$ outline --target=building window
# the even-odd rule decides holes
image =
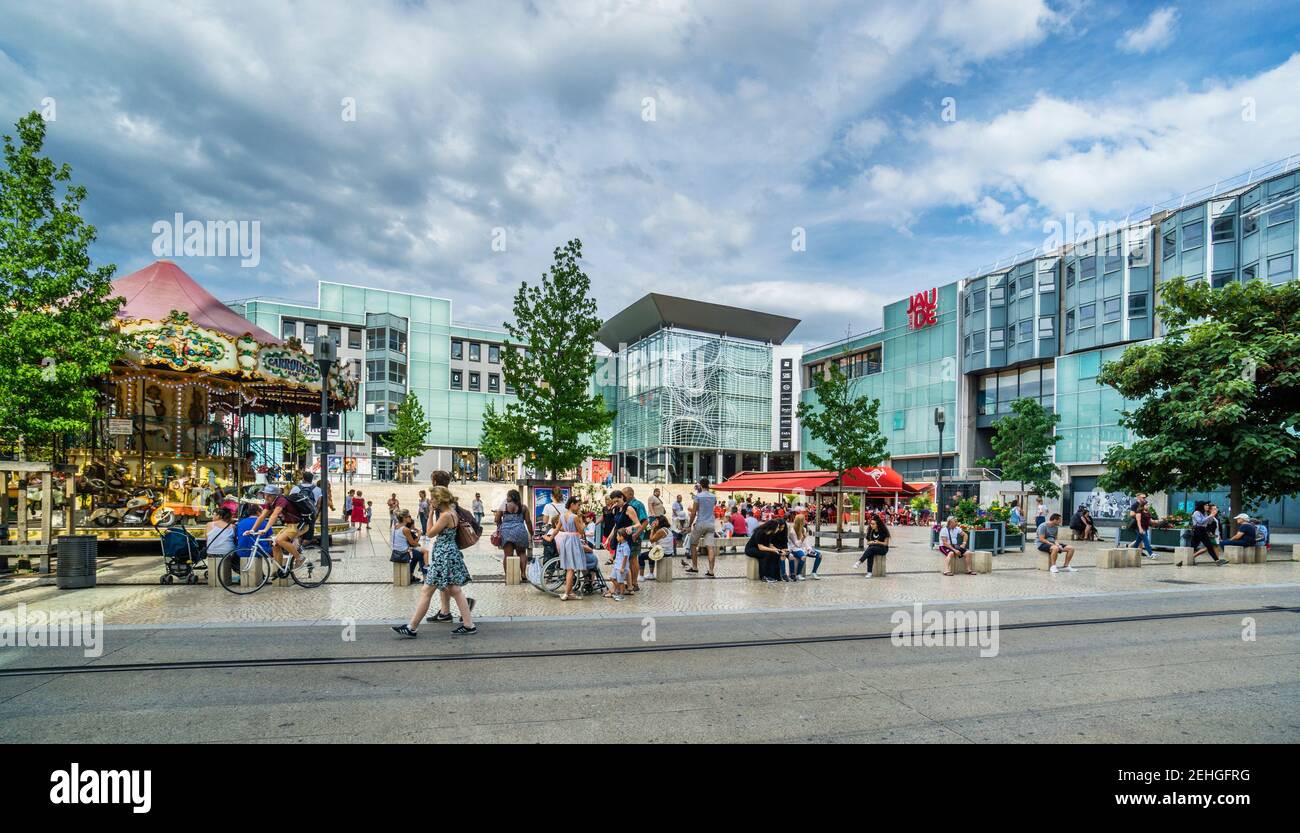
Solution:
[[[1163,234],[1162,243],[1162,251],[1164,259],[1169,259],[1177,253],[1176,244],[1176,229],[1171,228]]]
[[[292,320],[282,319],[281,338],[286,340],[293,337],[296,337],[296,330],[297,322]]]
[[[971,353],[971,335],[966,335],[963,340],[963,354],[969,356]]]
[[[387,339],[387,333],[385,328],[380,327],[367,330],[367,350],[380,350],[384,349]]]
[[[1242,217],[1242,227],[1241,231],[1243,238],[1248,235],[1254,233],[1258,230],[1258,215],[1250,215]]]
[[[1121,314],[1122,298],[1111,298],[1104,300],[1104,321],[1108,322],[1119,321]]]
[[[1242,282],[1248,282],[1257,278],[1257,264],[1252,264],[1242,267]]]
[[[471,391],[480,391],[480,372],[469,372],[469,385],[468,389]]]
[[[371,382],[384,381],[386,377],[386,363],[382,360],[371,360],[366,362],[367,372],[366,381]]]
[[[1212,274],[1211,279],[1212,288],[1216,289],[1221,288],[1234,281],[1235,275],[1234,271],[1220,271]]]
[[[1007,328],[1006,333],[1006,339],[1007,347],[1009,348],[1014,346],[1016,342],[1016,331],[1014,326],[1012,326]]]
[[[463,359],[463,342],[460,340],[451,340],[451,358],[458,360]]]
[[[508,395],[515,395],[516,391],[514,387],[507,381],[504,385],[504,392]]]
[[[393,351],[398,353],[405,354],[407,340],[406,333],[394,328],[388,328],[388,348]]]
[[[988,345],[990,349],[1005,349],[1005,331],[1001,328],[996,328],[989,331],[988,338]]]
[[[1056,288],[1054,272],[1050,270],[1042,271],[1038,274],[1038,292],[1041,294],[1054,292]]]
[[[1001,286],[997,286],[989,289],[989,305],[1000,305],[1004,303],[1006,288]]]
[[[1026,320],[1018,322],[1019,334],[1018,332],[1019,341],[1022,343],[1029,341],[1032,337],[1032,328],[1033,324],[1032,320]]]
[[[1080,307],[1078,311],[1079,312],[1078,323],[1079,329],[1091,327],[1095,325],[1095,304],[1088,304]]]
[[[1038,320],[1038,334],[1039,338],[1052,338],[1054,335],[1054,317],[1040,317]]]
[[[1076,277],[1076,264],[1073,262],[1069,262],[1066,267],[1066,272],[1065,283],[1067,288],[1071,287],[1074,285]]]
[[[481,361],[481,345],[476,342],[470,342],[469,347],[469,360],[476,362]]]
[[[1147,316],[1147,292],[1129,294],[1128,304],[1129,308],[1129,318],[1141,318]]]
[[[1295,203],[1290,203],[1273,210],[1267,214],[1267,225],[1271,227],[1294,219],[1295,215]]]
[[[499,374],[492,373],[488,375],[488,391],[496,393],[500,391],[500,379]]]
[[[1016,282],[1015,278],[1009,278],[1007,285],[1007,297],[1014,299],[1016,296]]]
[[[1204,222],[1199,220],[1183,227],[1183,251],[1193,250],[1203,246],[1204,228]]]
[[[357,328],[350,328],[348,331],[348,347],[352,349],[362,349],[362,331]]]
[[[318,330],[318,326],[315,324],[306,324],[304,327],[304,333],[303,344],[314,344],[317,338]]]
[[[336,348],[342,346],[342,335],[341,328],[336,326],[329,326],[328,331],[329,339],[332,341]]]
[[[963,302],[963,312],[965,316],[969,316],[971,313],[971,295],[965,295]]]
[[[1020,288],[1019,295],[1022,298],[1032,296],[1034,289],[1033,274],[1025,274],[1018,277],[1018,283]]]
[[[500,364],[500,345],[488,345],[488,362],[492,364]]]
[[[1146,251],[1147,245],[1145,240],[1139,238],[1132,241],[1128,257],[1130,268],[1147,266],[1146,256]]]
[[[1071,310],[1066,313],[1065,331],[1067,335],[1073,333],[1075,329],[1075,311]]]
[[[972,333],[972,348],[975,353],[983,352],[985,348],[985,334],[983,330]]]
[[[454,390],[461,390],[463,386],[463,376],[462,371],[453,369],[450,375],[450,387]]]
[[[388,362],[388,381],[399,384],[405,385],[406,379],[406,366],[398,362]]]
[[[1231,241],[1234,237],[1234,219],[1233,215],[1225,215],[1214,220],[1212,227],[1212,239],[1214,243]]]
[[[1080,260],[1080,281],[1095,279],[1097,272],[1097,260],[1096,256],[1088,256]]]
[[[973,307],[975,312],[979,312],[985,310],[985,299],[986,297],[985,290],[981,289],[975,292],[974,295]]]
[[[1268,262],[1268,278],[1271,283],[1278,284],[1290,280],[1293,273],[1293,255],[1287,254],[1281,256],[1270,258]]]

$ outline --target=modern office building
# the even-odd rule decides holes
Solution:
[[[621,480],[683,482],[706,476],[716,480],[743,470],[788,470],[797,467],[799,430],[795,409],[799,394],[800,346],[782,344],[799,321],[778,315],[651,293],[609,319],[597,335],[600,342],[613,353],[599,360],[596,383],[614,412],[613,447],[615,477]]]
[[[512,463],[489,472],[490,462],[478,452],[483,410],[490,401],[503,408],[513,399],[500,368],[505,331],[453,323],[451,300],[321,281],[315,306],[260,297],[233,303],[237,311],[266,330],[311,345],[319,338],[332,338],[343,361],[350,363],[362,389],[357,410],[340,414],[337,425],[329,425],[328,434],[338,465],[379,480],[393,477],[395,461],[382,444],[382,436],[394,428],[396,413],[409,390],[415,393],[431,426],[426,439],[429,448],[414,464],[421,478],[437,468],[479,479],[516,477]],[[269,429],[262,440],[274,458],[279,452],[279,442]],[[309,425],[314,437],[320,426],[318,416]],[[320,448],[313,442],[313,460]]]
[[[994,473],[982,470],[977,462],[990,456],[994,425],[1017,398],[1032,397],[1060,415],[1055,461],[1061,469],[1064,507],[1090,502],[1096,518],[1118,520],[1127,496],[1107,494],[1097,487],[1107,448],[1130,439],[1119,418],[1131,404],[1096,380],[1102,365],[1119,358],[1128,345],[1161,336],[1157,307],[1161,283],[1172,280],[1205,281],[1216,287],[1259,278],[1275,283],[1296,279],[1300,242],[1295,208],[1300,190],[1300,156],[1295,156],[1131,214],[1128,219],[1067,242],[1015,255],[958,281],[886,306],[883,329],[809,350],[804,357],[805,401],[814,402],[810,380],[837,361],[852,380],[853,392],[881,399],[881,426],[889,441],[890,464],[911,480],[934,480],[941,462],[934,408],[943,406],[947,422],[942,449],[946,496],[961,488],[969,494]],[[1258,508],[1278,528],[1300,528],[1300,501],[1290,499]],[[1167,495],[1169,508],[1181,508],[1197,498],[1213,498],[1226,505],[1226,492]],[[814,448],[811,437],[803,437],[804,449]]]

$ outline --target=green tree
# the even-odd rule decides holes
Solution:
[[[427,446],[425,440],[430,430],[431,426],[424,413],[417,396],[414,392],[409,391],[397,412],[394,430],[385,435],[384,444],[399,461],[412,459],[419,456]]]
[[[1300,491],[1300,340],[1300,281],[1273,286],[1259,280],[1213,289],[1202,281],[1186,282],[1179,280],[1164,283],[1159,312],[1167,333],[1162,340],[1130,346],[1120,360],[1104,365],[1098,379],[1138,404],[1122,416],[1121,424],[1137,436],[1131,444],[1110,446],[1104,459],[1108,470],[1101,480],[1102,488],[1132,492],[1206,491],[1228,486],[1232,516],[1261,501],[1276,500]]]
[[[110,363],[120,355],[120,338],[111,325],[122,301],[112,293],[113,264],[94,268],[87,251],[97,232],[79,216],[85,188],[71,184],[71,169],[40,155],[47,127],[38,113],[33,112],[16,122],[17,142],[8,134],[3,137],[4,164],[0,169],[0,433],[10,442],[54,448],[60,437],[87,432],[95,409],[96,382],[109,374]]]
[[[305,465],[305,459],[311,448],[311,440],[302,430],[300,419],[296,416],[279,416],[275,418],[276,435],[283,443],[284,452],[289,455],[294,468],[301,470]]]
[[[991,443],[994,453],[994,457],[978,461],[978,465],[999,469],[1003,480],[1019,481],[1021,485],[1020,502],[1022,517],[1025,513],[1025,491],[1027,486],[1036,494],[1045,498],[1057,498],[1061,491],[1051,477],[1060,471],[1053,463],[1052,451],[1060,438],[1055,432],[1055,427],[1060,421],[1060,416],[1049,412],[1034,398],[1021,398],[1012,402],[1012,412],[995,422]]]
[[[517,391],[517,404],[500,412],[491,407],[484,412],[482,448],[490,447],[502,459],[523,455],[554,480],[561,472],[578,466],[591,452],[591,444],[583,440],[613,420],[602,396],[592,390],[591,381],[595,367],[594,344],[602,322],[590,293],[590,281],[579,265],[582,253],[580,240],[575,239],[554,251],[554,262],[537,287],[522,282],[513,301],[514,320],[503,324],[509,334],[503,352],[503,374],[509,387]]]
[[[799,421],[812,437],[827,446],[827,456],[808,451],[809,458],[817,467],[837,473],[837,491],[842,489],[844,473],[856,467],[878,466],[886,457],[887,439],[880,431],[878,413],[880,401],[866,396],[856,397],[852,395],[848,381],[837,364],[831,362],[829,374],[814,380],[816,403],[800,402],[797,410]],[[843,531],[843,511],[837,513],[837,533]]]

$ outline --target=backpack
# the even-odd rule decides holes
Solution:
[[[463,551],[473,547],[478,541],[482,534],[482,527],[472,514],[457,504],[453,506],[457,517],[456,542],[458,548]]]
[[[298,522],[303,523],[309,523],[314,520],[316,512],[316,502],[312,493],[300,490],[288,494],[286,498],[298,516]]]

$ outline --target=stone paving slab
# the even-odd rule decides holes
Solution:
[[[852,569],[859,552],[826,553],[821,570],[823,580],[771,585],[745,580],[745,555],[719,556],[716,579],[683,574],[679,566],[671,585],[644,581],[642,592],[619,602],[594,597],[565,603],[528,585],[508,586],[503,583],[499,554],[484,540],[466,556],[476,580],[470,587],[479,616],[511,618],[630,617],[648,613],[681,614],[827,609],[919,602],[968,601],[992,598],[1049,598],[1178,588],[1300,586],[1300,562],[1274,561],[1264,565],[1175,567],[1167,553],[1137,569],[1094,569],[1096,554],[1107,545],[1079,543],[1078,572],[1052,574],[1035,569],[1036,555],[1032,550],[996,556],[992,575],[942,577],[938,555],[926,545],[928,530],[906,526],[893,531],[898,544],[889,557],[888,577],[863,579],[863,569]],[[386,534],[374,529],[368,535],[336,536],[342,554],[328,584],[318,589],[267,587],[250,596],[237,596],[218,588],[178,585],[160,586],[161,558],[118,558],[100,573],[101,587],[63,592],[49,585],[0,596],[0,611],[24,604],[31,610],[96,610],[104,613],[106,623],[122,625],[399,620],[408,617],[419,592],[418,586],[392,587]]]

